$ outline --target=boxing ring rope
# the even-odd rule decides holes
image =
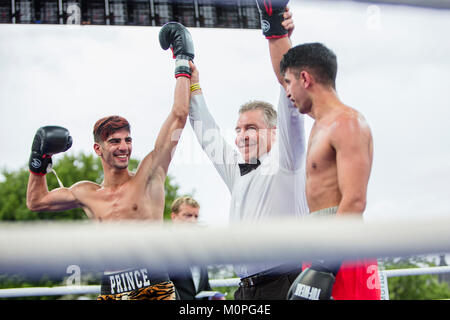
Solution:
[[[103,270],[119,270],[139,265],[148,265],[156,267],[167,267],[186,266],[198,264],[226,264],[260,262],[297,262],[325,258],[336,261],[366,258],[392,257],[450,252],[450,219],[395,221],[376,221],[364,222],[360,219],[348,217],[330,218],[309,218],[293,220],[289,219],[260,222],[245,222],[224,227],[163,226],[147,223],[97,223],[93,222],[69,223],[10,223],[0,225],[0,272],[21,270],[25,272],[63,270],[68,266],[75,264],[81,267]]]
[[[364,222],[360,219],[347,217],[331,218],[319,218],[309,217],[302,220],[280,220],[263,223],[245,222],[226,227],[160,226],[144,223],[97,223],[93,222],[71,223],[10,223],[0,225],[0,272],[39,275],[52,273],[59,274],[70,265],[77,264],[83,270],[118,270],[145,265],[175,269],[196,264],[206,265],[260,262],[296,263],[325,257],[330,261],[432,254],[450,252],[450,219],[395,221],[376,221]],[[236,280],[225,279],[232,285],[236,285]],[[385,277],[394,276],[392,272],[388,270]],[[97,290],[96,286],[90,286],[89,290]],[[400,272],[416,272],[410,269]]]
[[[431,267],[417,268],[397,269],[385,270],[384,272],[385,274],[388,278],[393,277],[414,276],[421,275],[432,275],[439,274],[450,273],[450,266],[439,266],[437,267]]]
[[[16,298],[21,297],[44,296],[74,295],[91,294],[100,294],[100,285],[82,285],[78,286],[75,285],[71,286],[42,287],[24,288],[0,289],[0,298]],[[211,288],[218,287],[230,287],[239,285],[240,279],[238,278],[230,278],[228,279],[212,279],[209,281]]]

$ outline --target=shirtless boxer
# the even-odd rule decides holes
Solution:
[[[89,218],[99,221],[144,220],[162,224],[165,199],[164,184],[170,162],[181,132],[185,125],[189,110],[190,88],[190,77],[194,52],[192,40],[186,28],[176,22],[164,25],[160,32],[160,43],[164,50],[172,47],[176,62],[175,72],[176,82],[173,108],[159,132],[154,149],[141,162],[135,174],[129,171],[128,166],[132,150],[129,122],[120,116],[110,116],[98,120],[94,127],[94,151],[101,158],[104,175],[104,179],[101,185],[88,181],[81,181],[68,188],[59,188],[49,192],[45,175],[51,168],[51,155],[66,151],[72,145],[72,140],[67,129],[61,127],[49,126],[40,128],[35,135],[29,164],[30,174],[27,192],[27,205],[31,211],[59,211],[82,207]],[[132,299],[173,300],[175,296],[173,285],[165,271],[159,271],[149,268],[112,272],[106,272],[102,280],[101,293],[98,299]]]
[[[281,63],[281,71],[285,78],[287,96],[295,105],[300,113],[310,115],[315,121],[310,134],[306,163],[306,196],[311,215],[323,216],[330,215],[362,215],[365,209],[367,188],[373,157],[373,144],[371,130],[362,114],[342,103],[337,95],[335,82],[337,70],[337,62],[335,54],[320,43],[311,43],[294,47],[285,54]],[[339,264],[322,261],[313,262],[311,266],[303,271],[292,285],[288,298],[293,299],[373,299],[380,299],[379,287],[368,285],[369,278],[377,275],[376,261],[364,260]]]

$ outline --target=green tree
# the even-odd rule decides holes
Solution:
[[[0,184],[0,220],[7,221],[40,220],[74,220],[87,219],[87,217],[82,209],[74,209],[61,212],[31,212],[26,205],[26,193],[29,174],[28,168],[24,167],[17,170],[2,170],[3,180]],[[100,158],[90,154],[85,154],[81,152],[77,155],[67,154],[54,162],[54,168],[58,175],[64,186],[70,186],[79,181],[86,180],[101,183],[103,179],[103,172]],[[170,219],[170,206],[174,199],[179,196],[178,193],[179,186],[173,182],[173,177],[167,176],[165,183],[166,200],[164,214],[164,219]],[[47,175],[47,182],[49,190],[60,187],[54,174],[51,173]],[[131,158],[129,168],[132,172],[138,167],[139,161]]]
[[[443,299],[450,299],[450,289],[448,284],[444,282],[439,282],[437,275],[418,275],[412,276],[392,277],[388,278],[388,282],[389,298],[392,300],[420,300]],[[399,258],[388,258],[383,260],[383,265],[386,270],[393,269],[420,268],[423,267],[432,267],[437,265],[425,257],[415,256],[417,257]]]

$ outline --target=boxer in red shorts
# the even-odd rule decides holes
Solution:
[[[330,279],[330,281],[326,281],[327,290],[330,291],[331,297],[335,300],[380,300],[380,286],[377,259],[362,259],[364,260],[342,262],[336,270],[332,272],[332,276],[327,275],[326,279]],[[299,276],[294,282],[291,287],[288,294],[289,299],[294,300],[305,298],[309,298],[318,297],[318,295],[314,295],[314,289],[309,289],[313,286],[300,282],[301,279],[305,279],[305,273],[302,278]],[[338,207],[333,207],[311,213],[312,216],[330,216],[335,214]],[[304,271],[311,267],[312,263],[303,263],[302,270]],[[317,268],[316,263],[313,266]],[[297,295],[293,294],[297,291]],[[320,268],[324,266],[317,266]]]
[[[336,91],[337,58],[335,54],[321,43],[307,43],[289,49],[281,61],[280,70],[284,78],[287,97],[292,101],[300,113],[309,115],[315,120],[310,135],[306,160],[306,198],[312,216],[336,215],[336,217],[354,215],[362,217],[366,204],[366,195],[373,157],[373,142],[370,127],[361,113],[341,102]],[[380,285],[372,280],[378,277],[376,260],[345,262],[339,263],[321,260],[315,261],[298,276],[289,290],[288,299],[380,299]]]

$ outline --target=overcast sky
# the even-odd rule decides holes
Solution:
[[[439,217],[450,213],[450,132],[448,128],[450,117],[450,44],[447,37],[450,26],[450,11],[438,11],[398,6],[370,6],[366,4],[348,2],[297,1],[291,4],[296,26],[292,39],[294,44],[309,42],[322,42],[337,54],[339,67],[336,88],[342,101],[363,113],[371,126],[374,138],[374,162],[369,186],[366,219],[405,219],[421,217]],[[0,167],[14,169],[27,165],[32,139],[38,127],[52,124],[68,127],[75,141],[69,152],[93,152],[92,129],[94,122],[105,115],[119,114],[127,118],[132,126],[133,158],[141,159],[152,150],[156,136],[172,105],[175,81],[173,77],[174,63],[168,52],[161,49],[158,40],[159,27],[0,25],[0,93],[2,152]],[[279,93],[279,87],[271,68],[266,41],[259,30],[205,29],[190,28],[196,51],[195,62],[199,69],[201,82],[210,110],[229,141],[233,143],[238,108],[241,104],[254,99],[265,100],[276,104]],[[227,223],[230,195],[224,184],[194,138],[191,126],[187,124],[169,171],[183,193],[193,193],[201,205],[201,221],[211,225]],[[307,138],[313,121],[307,118],[306,133]]]

